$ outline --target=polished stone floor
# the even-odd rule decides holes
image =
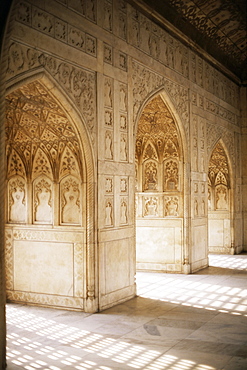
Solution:
[[[164,369],[179,370],[212,370],[216,369],[235,370],[247,370],[247,253],[235,256],[210,256],[210,267],[192,275],[186,275],[137,272],[138,297],[100,313],[90,314],[12,304],[7,304],[8,352],[8,370],[19,369],[33,370],[38,369],[119,370],[132,369],[160,370]]]

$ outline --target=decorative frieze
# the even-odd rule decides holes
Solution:
[[[26,2],[21,2],[20,6],[17,8],[16,19],[18,21],[32,27],[37,30],[71,46],[75,47],[95,57],[96,57],[97,53],[97,43],[96,38],[82,30],[75,27],[65,21],[55,17],[51,14]],[[88,14],[87,18],[88,18],[92,21],[96,21],[95,9],[95,5],[92,0],[92,7],[88,5],[91,0],[87,1],[87,9],[83,8],[79,11],[81,15],[85,15],[85,11],[87,10]],[[79,2],[77,4],[79,7]]]

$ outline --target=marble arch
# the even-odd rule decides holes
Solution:
[[[79,309],[92,312],[97,311],[96,286],[96,256],[94,238],[95,212],[94,208],[95,204],[94,195],[95,172],[91,144],[85,121],[74,105],[56,82],[44,72],[30,73],[18,77],[9,83],[6,99],[7,105],[7,151],[13,146],[15,153],[19,152],[19,162],[25,162],[23,166],[26,170],[27,177],[14,169],[9,175],[10,187],[24,182],[26,187],[26,196],[28,200],[24,202],[27,209],[21,220],[17,220],[12,209],[8,213],[8,222],[6,226],[6,256],[7,296],[10,301],[32,303],[41,305]],[[20,110],[16,114],[16,129],[11,128],[10,117],[15,109],[14,104]],[[36,275],[31,272],[25,275],[25,266],[21,263],[26,257]],[[45,208],[38,212],[36,206],[41,207],[40,195],[44,202],[47,191],[50,195]],[[17,133],[20,137],[19,146],[10,140]],[[18,119],[22,119],[22,129],[18,131]],[[47,216],[48,209],[53,213],[53,217]],[[64,288],[59,281],[61,277],[64,282]],[[53,257],[50,262],[48,257],[50,253]],[[55,269],[59,271],[59,275],[54,274]],[[63,257],[68,262],[64,265]],[[54,264],[50,269],[46,266]],[[27,162],[33,162],[28,167]],[[37,154],[32,154],[33,149]],[[43,169],[37,168],[43,165]],[[44,274],[48,277],[44,280]]]
[[[136,171],[137,177],[136,184],[136,233],[137,269],[146,270],[152,270],[171,272],[186,272],[186,259],[188,262],[188,250],[185,239],[181,236],[186,234],[187,223],[185,219],[186,211],[185,207],[186,201],[184,196],[186,189],[184,174],[184,149],[185,143],[182,139],[181,131],[176,118],[181,122],[167,94],[162,90],[145,100],[137,116],[138,122],[136,126]],[[170,178],[170,182],[166,182],[166,177]],[[157,235],[160,236],[158,242]]]
[[[184,161],[187,162],[188,158],[188,148],[186,144],[185,146],[186,140],[186,135],[185,124],[180,114],[176,108],[176,106],[173,101],[172,96],[166,90],[164,86],[162,87],[154,90],[145,97],[142,101],[142,102],[139,107],[138,112],[135,118],[134,125],[134,132],[136,136],[136,133],[138,128],[138,124],[143,110],[150,100],[154,99],[156,96],[160,96],[167,108],[173,119],[178,130],[180,134],[181,140],[181,148],[183,152]]]
[[[212,150],[208,164],[208,243],[209,253],[234,254],[234,238],[233,215],[234,204],[233,189],[233,182],[232,163],[226,146],[223,139],[219,139]]]

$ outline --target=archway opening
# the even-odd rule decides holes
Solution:
[[[182,272],[183,250],[183,196],[184,192],[183,165],[183,154],[180,134],[176,123],[161,95],[157,95],[147,103],[143,110],[139,120],[136,136],[136,150],[135,154],[136,168],[136,256],[137,270],[171,272]]]
[[[6,149],[7,163],[6,196],[7,201],[6,214],[6,277],[7,297],[8,301],[75,309],[85,310],[85,299],[87,294],[86,257],[86,181],[86,167],[82,144],[75,125],[66,113],[63,107],[41,80],[36,80],[20,86],[6,96]]]
[[[231,194],[230,190],[231,186],[229,165],[227,155],[221,142],[219,141],[216,145],[210,157],[208,173],[208,233],[209,253],[228,254],[235,254],[231,244],[232,237],[231,236]]]

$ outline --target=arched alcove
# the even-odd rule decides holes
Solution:
[[[136,156],[135,160],[136,166],[136,251],[137,269],[144,270],[172,272],[183,272],[183,264],[185,253],[183,236],[184,232],[184,155],[181,134],[175,119],[164,100],[162,94],[158,94],[150,99],[143,108],[139,118],[136,134]]]
[[[10,301],[83,310],[93,312],[97,310],[95,267],[95,245],[92,239],[94,224],[94,167],[91,146],[83,120],[53,80],[42,74],[19,82],[10,89],[6,97],[6,125],[7,188],[6,233],[7,237],[6,250],[6,273],[7,297]]]
[[[223,142],[220,139],[215,146],[210,157],[208,169],[208,230],[209,252],[213,253],[228,254],[233,254],[231,229],[232,229],[231,211],[232,203],[231,187],[232,187],[230,164]]]

